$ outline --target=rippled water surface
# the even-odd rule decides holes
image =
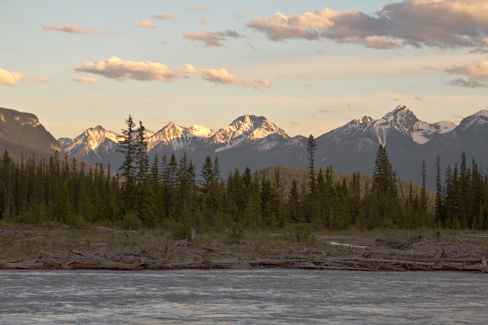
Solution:
[[[187,323],[204,324],[221,323],[244,324],[298,324],[302,323],[353,324],[459,324],[467,323],[488,324],[488,275],[482,274],[435,272],[408,272],[404,273],[386,272],[324,271],[290,270],[265,269],[261,270],[203,270],[127,272],[97,271],[0,271],[0,324],[87,324],[91,323],[122,324],[166,324]]]

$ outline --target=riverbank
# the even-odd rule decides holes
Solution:
[[[309,236],[298,233],[255,231],[248,231],[238,236],[231,231],[227,230],[217,233],[196,234],[195,240],[175,240],[168,230],[150,230],[128,231],[102,227],[95,227],[84,230],[71,229],[64,225],[52,228],[36,227],[2,223],[0,227],[0,269],[107,269],[111,270],[223,269],[282,268],[299,269],[350,270],[373,271],[377,270],[406,271],[411,270],[488,272],[483,253],[488,251],[488,232],[470,231],[398,231],[390,230],[366,232],[355,231],[335,232],[316,232]]]

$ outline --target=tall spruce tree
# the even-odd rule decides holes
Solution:
[[[133,140],[135,123],[133,121],[131,115],[129,115],[128,119],[125,121],[127,128],[122,130],[123,138],[119,143],[119,148],[117,151],[122,153],[124,156],[124,161],[119,169],[123,178],[122,191],[122,198],[124,202],[125,211],[132,211],[135,207],[136,181],[136,171],[135,162],[137,151],[137,146]]]

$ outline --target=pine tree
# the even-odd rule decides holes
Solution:
[[[288,197],[288,204],[289,210],[290,220],[294,222],[302,222],[300,205],[300,196],[298,186],[296,179],[293,179],[291,188]]]
[[[282,228],[287,224],[286,216],[286,212],[284,187],[279,170],[277,169],[275,172],[275,176],[272,185],[274,192],[273,209],[275,212],[276,220],[279,226]]]
[[[133,140],[134,130],[135,125],[130,114],[128,118],[125,122],[128,128],[122,130],[123,136],[123,140],[120,140],[118,152],[124,153],[124,161],[119,170],[123,170],[121,174],[123,178],[122,191],[122,196],[124,203],[125,211],[132,211],[135,207],[136,181],[136,167],[134,166],[137,153],[137,147]]]
[[[307,150],[309,154],[309,168],[308,166],[309,172],[309,185],[311,196],[312,201],[316,199],[317,195],[317,188],[315,171],[314,162],[314,157],[316,149],[316,142],[314,139],[313,135],[310,135],[308,139]]]
[[[436,184],[435,207],[435,219],[442,224],[445,220],[444,211],[444,205],[443,200],[444,196],[441,177],[441,166],[440,157],[438,154],[436,161]]]
[[[422,212],[426,211],[427,207],[427,199],[426,180],[427,176],[425,160],[423,160],[422,167],[422,173],[421,171],[422,181],[421,196],[420,200],[421,210]]]

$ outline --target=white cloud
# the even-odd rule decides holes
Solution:
[[[203,69],[186,64],[181,68],[170,68],[165,64],[154,62],[143,62],[125,61],[117,57],[109,57],[106,61],[88,62],[79,67],[75,67],[75,71],[91,73],[99,75],[122,82],[128,78],[143,81],[162,81],[164,82],[175,81],[182,78],[187,78],[191,75],[199,75],[205,80],[213,83],[222,84],[229,84],[260,89],[269,88],[272,84],[265,78],[253,82],[240,76],[231,74],[225,69]]]
[[[235,31],[229,30],[224,31],[213,32],[205,31],[189,31],[185,32],[184,37],[194,41],[199,41],[204,44],[203,48],[212,47],[220,47],[224,46],[223,40],[224,42],[228,37],[233,38],[244,37]]]
[[[187,8],[187,10],[192,11],[202,12],[207,13],[213,13],[215,12],[206,5],[205,5],[198,4],[191,7]]]
[[[135,24],[135,26],[143,28],[161,28],[161,26],[159,25],[146,20],[141,20]]]
[[[8,71],[0,68],[0,84],[10,86],[14,86],[18,84],[19,82],[23,82],[24,78],[24,77],[21,73],[13,72]]]
[[[36,82],[41,83],[50,83],[51,81],[49,79],[42,76],[41,77],[37,77],[35,78]]]
[[[207,19],[208,18],[203,18],[201,22],[201,24],[206,25],[210,24],[209,23]]]
[[[165,13],[160,13],[155,15],[152,17],[159,19],[173,22],[177,22],[180,15],[181,14],[176,15]]]
[[[72,80],[75,81],[79,83],[97,83],[98,81],[98,80],[94,78],[82,77],[80,78],[76,78]]]
[[[287,16],[277,12],[273,17],[253,17],[245,25],[256,31],[264,33],[270,40],[277,41],[296,38],[310,40],[328,39],[338,43],[354,43],[376,49],[395,49],[410,45],[417,47],[425,46],[443,48],[472,47],[483,48],[487,47],[486,39],[488,35],[488,2],[484,0],[403,0],[402,2],[388,4],[373,16],[356,10],[338,11],[327,8],[301,14],[291,14]]]
[[[466,65],[454,67],[446,70],[449,74],[459,74],[463,75],[467,77],[467,79],[457,78],[451,81],[450,84],[457,86],[475,88],[481,87],[488,88],[488,61],[482,61],[477,65]]]
[[[97,29],[82,28],[75,25],[69,25],[49,26],[47,25],[42,28],[47,31],[60,31],[72,34],[92,34],[107,35],[112,36],[116,34],[120,34],[120,33],[112,31],[113,30],[108,29],[104,32],[101,31]]]

